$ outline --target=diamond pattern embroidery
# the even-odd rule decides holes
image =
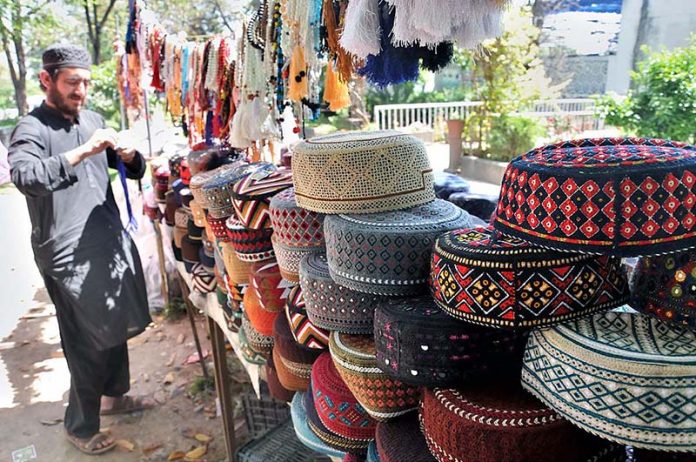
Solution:
[[[489,313],[499,305],[507,298],[507,294],[499,284],[492,278],[488,274],[484,273],[471,283],[464,291],[481,306],[485,313]]]

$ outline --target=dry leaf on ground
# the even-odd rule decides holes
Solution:
[[[183,451],[174,451],[169,454],[169,455],[167,460],[171,462],[172,461],[180,460],[184,458],[187,454]]]
[[[199,441],[199,442],[206,443],[210,442],[212,439],[212,437],[205,434],[199,433],[198,432],[195,436],[195,439]]]
[[[120,448],[128,451],[131,452],[134,450],[135,445],[131,442],[127,440],[123,439],[120,439],[115,441],[116,445]]]
[[[202,457],[207,453],[207,446],[200,446],[186,453],[184,460],[187,461],[194,461],[201,458]]]

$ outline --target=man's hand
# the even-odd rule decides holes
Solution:
[[[108,128],[106,129],[100,129],[96,130],[88,142],[84,144],[85,150],[88,153],[86,157],[96,154],[108,148],[114,148],[117,142],[118,136],[117,132],[114,129]]]
[[[124,163],[128,164],[132,162],[137,152],[134,148],[117,148],[116,151],[117,153]]]
[[[109,128],[107,129],[100,129],[96,130],[88,141],[77,148],[65,153],[66,158],[70,164],[74,166],[83,160],[97,154],[110,147],[112,148],[116,145],[118,133],[114,130]]]

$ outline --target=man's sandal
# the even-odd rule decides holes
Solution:
[[[112,440],[109,444],[103,446],[111,438],[107,434],[100,432],[97,433],[90,438],[80,438],[74,435],[72,435],[66,432],[66,437],[77,449],[86,454],[91,455],[97,455],[105,453],[113,449],[116,445],[115,441]]]
[[[105,416],[130,413],[150,409],[154,407],[155,403],[149,398],[142,396],[135,396],[125,395],[115,399],[113,405],[110,409],[101,410],[99,415]]]

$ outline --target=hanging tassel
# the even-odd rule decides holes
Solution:
[[[418,68],[420,57],[418,53],[418,47],[395,47],[391,42],[390,38],[394,23],[394,14],[383,0],[380,4],[381,52],[377,56],[372,55],[368,56],[364,67],[360,69],[359,74],[365,76],[371,84],[381,88],[391,85],[418,79]]]
[[[331,57],[335,57],[335,70],[338,74],[339,79],[343,82],[348,83],[351,79],[354,69],[354,62],[357,59],[345,49],[339,43],[345,21],[346,6],[342,2],[338,7],[338,11],[334,8],[334,4],[333,0],[324,0],[323,11],[323,22],[326,33],[326,41]]]
[[[380,13],[379,0],[351,0],[348,4],[345,15],[344,27],[339,42],[343,48],[361,60],[367,59],[368,55],[375,56],[379,54],[381,49],[380,42],[380,35],[384,35],[380,29]]]
[[[307,65],[304,54],[304,50],[302,46],[296,44],[291,57],[289,67],[288,88],[288,92],[287,96],[289,100],[298,102],[307,97],[309,93],[308,83],[309,79],[307,73]]]
[[[418,0],[387,0],[393,9],[394,15],[394,24],[391,36],[391,43],[397,47],[404,47],[422,45],[439,42],[435,38],[426,33],[415,28],[411,23],[412,17],[415,13],[417,3],[424,3],[428,9],[437,9],[429,2],[421,2]]]
[[[241,149],[249,147],[250,141],[244,137],[244,127],[248,103],[243,103],[238,106],[230,123],[229,142],[230,146]]]
[[[324,93],[323,97],[325,101],[329,103],[329,110],[335,112],[351,105],[348,87],[346,83],[341,82],[331,62],[328,62],[326,69],[326,73]]]
[[[432,72],[437,72],[441,70],[449,64],[454,54],[454,49],[452,43],[448,42],[439,43],[434,49],[423,47],[422,46],[420,55],[422,60],[421,67]]]

